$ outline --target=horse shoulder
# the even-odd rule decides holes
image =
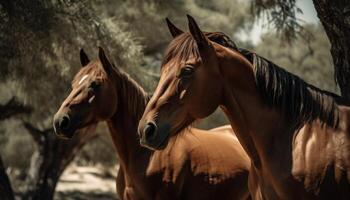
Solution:
[[[348,106],[339,106],[339,125],[343,132],[344,131],[350,138],[350,107]]]
[[[196,129],[193,129],[191,137],[187,139],[189,139],[191,144],[196,144],[192,145],[189,153],[191,165],[192,172],[196,175],[197,174],[218,174],[223,176],[221,177],[232,177],[235,173],[239,173],[243,171],[248,171],[250,167],[250,160],[248,156],[243,149],[235,135],[230,126],[225,126],[214,129],[208,131]]]
[[[154,151],[150,158],[150,159],[146,173],[147,176],[154,176],[154,175],[162,177],[162,181],[168,182],[175,183],[186,168],[186,164],[189,158],[187,152],[187,145],[183,142],[181,138],[177,137],[174,137],[170,139],[168,144],[166,148],[162,150]]]
[[[187,152],[188,152],[187,147],[191,145],[187,144],[182,137],[171,137],[165,149],[161,150],[154,151],[151,156],[149,162],[146,172],[147,178],[155,181],[158,185],[156,190],[155,199],[178,199],[179,195],[183,194],[184,187],[185,184],[191,176],[189,173],[190,171],[190,163],[188,162],[189,158]]]
[[[339,167],[341,171],[346,171],[347,173],[348,178],[348,182],[350,182],[350,107],[346,106],[339,106],[339,126],[337,130],[332,133],[334,143],[334,147],[335,165]]]
[[[350,111],[348,107],[340,107],[339,118],[339,126],[335,128],[329,126],[323,125],[317,120],[302,127],[299,132],[296,133],[293,142],[293,147],[292,154],[293,158],[292,173],[293,177],[304,185],[310,191],[314,191],[315,194],[319,192],[330,191],[337,191],[341,184],[342,180],[347,179],[347,184],[349,184],[350,178],[350,142],[349,127]],[[328,189],[323,190],[319,189],[325,187]]]

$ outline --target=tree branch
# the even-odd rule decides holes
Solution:
[[[35,142],[39,145],[43,143],[45,139],[45,137],[48,131],[47,130],[43,131],[42,131],[35,127],[30,123],[25,121],[23,121],[23,125],[24,127],[32,137]]]
[[[308,42],[313,39],[313,35],[308,31],[300,24],[301,20],[296,17],[296,13],[302,13],[302,10],[296,6],[296,0],[254,0],[251,4],[251,9],[252,13],[257,17],[255,18],[263,17],[267,18],[269,24],[273,25],[277,32],[279,34],[289,43],[298,37],[300,37]]]
[[[16,97],[12,97],[5,105],[0,105],[0,121],[4,120],[17,115],[24,114],[29,114],[32,112],[32,108],[29,106],[25,105],[22,103],[18,101]]]

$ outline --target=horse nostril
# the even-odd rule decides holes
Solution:
[[[150,140],[154,139],[155,135],[156,137],[157,127],[154,122],[150,122],[146,124],[144,130],[143,129],[144,135],[146,140]]]
[[[68,116],[63,116],[59,122],[59,128],[62,130],[66,130],[68,129],[70,124],[70,120]]]

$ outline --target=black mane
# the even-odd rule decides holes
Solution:
[[[276,108],[285,115],[285,117],[298,126],[302,124],[311,122],[315,120],[319,119],[321,123],[333,127],[338,127],[339,116],[337,100],[341,100],[341,97],[330,92],[322,90],[312,85],[307,83],[299,77],[274,64],[270,61],[264,58],[246,50],[240,49],[239,52],[247,58],[254,66],[255,77],[256,85],[265,103],[272,108]]]

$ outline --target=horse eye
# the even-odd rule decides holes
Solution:
[[[194,68],[192,66],[188,65],[185,66],[185,67],[181,69],[180,77],[185,77],[183,78],[189,77],[193,74],[194,70]]]
[[[100,85],[101,84],[96,81],[92,81],[90,84],[89,88],[93,90],[94,91],[96,91],[99,87]]]

